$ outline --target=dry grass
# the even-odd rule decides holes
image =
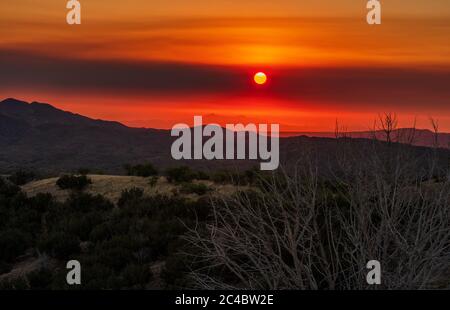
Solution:
[[[158,194],[171,195],[175,192],[179,192],[180,186],[169,183],[165,177],[159,177],[157,184],[153,186],[150,183],[149,178],[138,177],[134,176],[100,175],[87,175],[92,180],[92,184],[87,188],[85,192],[93,194],[99,194],[116,204],[121,195],[122,191],[128,189],[136,187],[144,190],[144,194],[149,196]],[[59,201],[64,202],[70,195],[70,190],[61,190],[56,184],[57,178],[49,178],[28,183],[21,188],[28,196],[32,197],[40,193],[50,193]],[[232,185],[217,185],[210,181],[192,181],[196,183],[202,183],[213,189],[212,193],[220,195],[228,195],[235,192],[238,189]],[[190,199],[197,199],[199,196],[195,194],[187,194],[186,197]]]

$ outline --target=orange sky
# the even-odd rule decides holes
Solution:
[[[45,101],[60,108],[97,118],[117,120],[133,126],[168,128],[178,122],[189,122],[193,115],[203,115],[208,122],[261,122],[280,123],[283,131],[325,131],[333,129],[337,117],[352,130],[367,130],[379,112],[398,112],[402,126],[409,126],[417,115],[419,127],[428,127],[428,116],[439,118],[442,130],[450,131],[450,3],[446,0],[405,0],[383,1],[383,22],[381,26],[369,26],[365,21],[365,1],[340,0],[216,1],[192,0],[153,1],[139,0],[117,1],[97,0],[82,1],[82,25],[70,26],[65,23],[65,1],[40,0],[38,5],[32,0],[16,0],[0,2],[0,63],[4,64],[0,74],[0,98],[13,97],[30,101]],[[269,83],[257,89],[252,83],[252,74],[262,70],[269,75]]]

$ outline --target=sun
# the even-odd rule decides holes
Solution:
[[[265,84],[267,82],[267,78],[266,74],[262,72],[259,72],[254,75],[254,80],[256,84],[261,85]]]

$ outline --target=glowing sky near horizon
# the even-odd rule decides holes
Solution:
[[[371,126],[378,113],[397,112],[403,126],[411,125],[414,117],[418,116],[418,126],[428,127],[428,116],[439,118],[442,130],[450,131],[450,3],[446,0],[408,0],[382,1],[383,17],[382,26],[368,26],[365,21],[366,1],[298,0],[261,0],[229,1],[183,0],[161,1],[133,0],[124,1],[82,0],[82,26],[70,26],[65,23],[65,1],[40,0],[38,5],[32,0],[16,0],[0,2],[0,99],[7,97],[51,103],[57,107],[96,118],[116,120],[132,126],[167,128],[178,122],[190,122],[193,115],[201,114],[208,120],[221,123],[232,122],[279,122],[284,131],[332,131],[336,117],[351,130],[365,130]],[[258,89],[253,81],[254,74],[260,71],[268,73],[270,84]]]

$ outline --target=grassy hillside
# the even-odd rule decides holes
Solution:
[[[84,192],[95,195],[101,195],[116,205],[123,191],[133,188],[139,188],[144,191],[144,195],[149,196],[160,194],[167,195],[180,194],[185,197],[191,199],[197,199],[200,195],[194,193],[190,193],[183,190],[183,184],[179,184],[169,183],[165,177],[158,177],[156,184],[151,184],[150,179],[142,177],[132,176],[102,175],[88,175],[92,183]],[[22,189],[29,197],[33,197],[40,193],[50,193],[58,202],[64,202],[70,195],[70,190],[62,190],[55,184],[59,178],[55,177],[31,182],[23,186]],[[221,194],[226,195],[236,191],[236,187],[229,184],[217,184],[211,181],[199,180],[194,180],[192,184],[205,184],[211,191],[207,194]]]

